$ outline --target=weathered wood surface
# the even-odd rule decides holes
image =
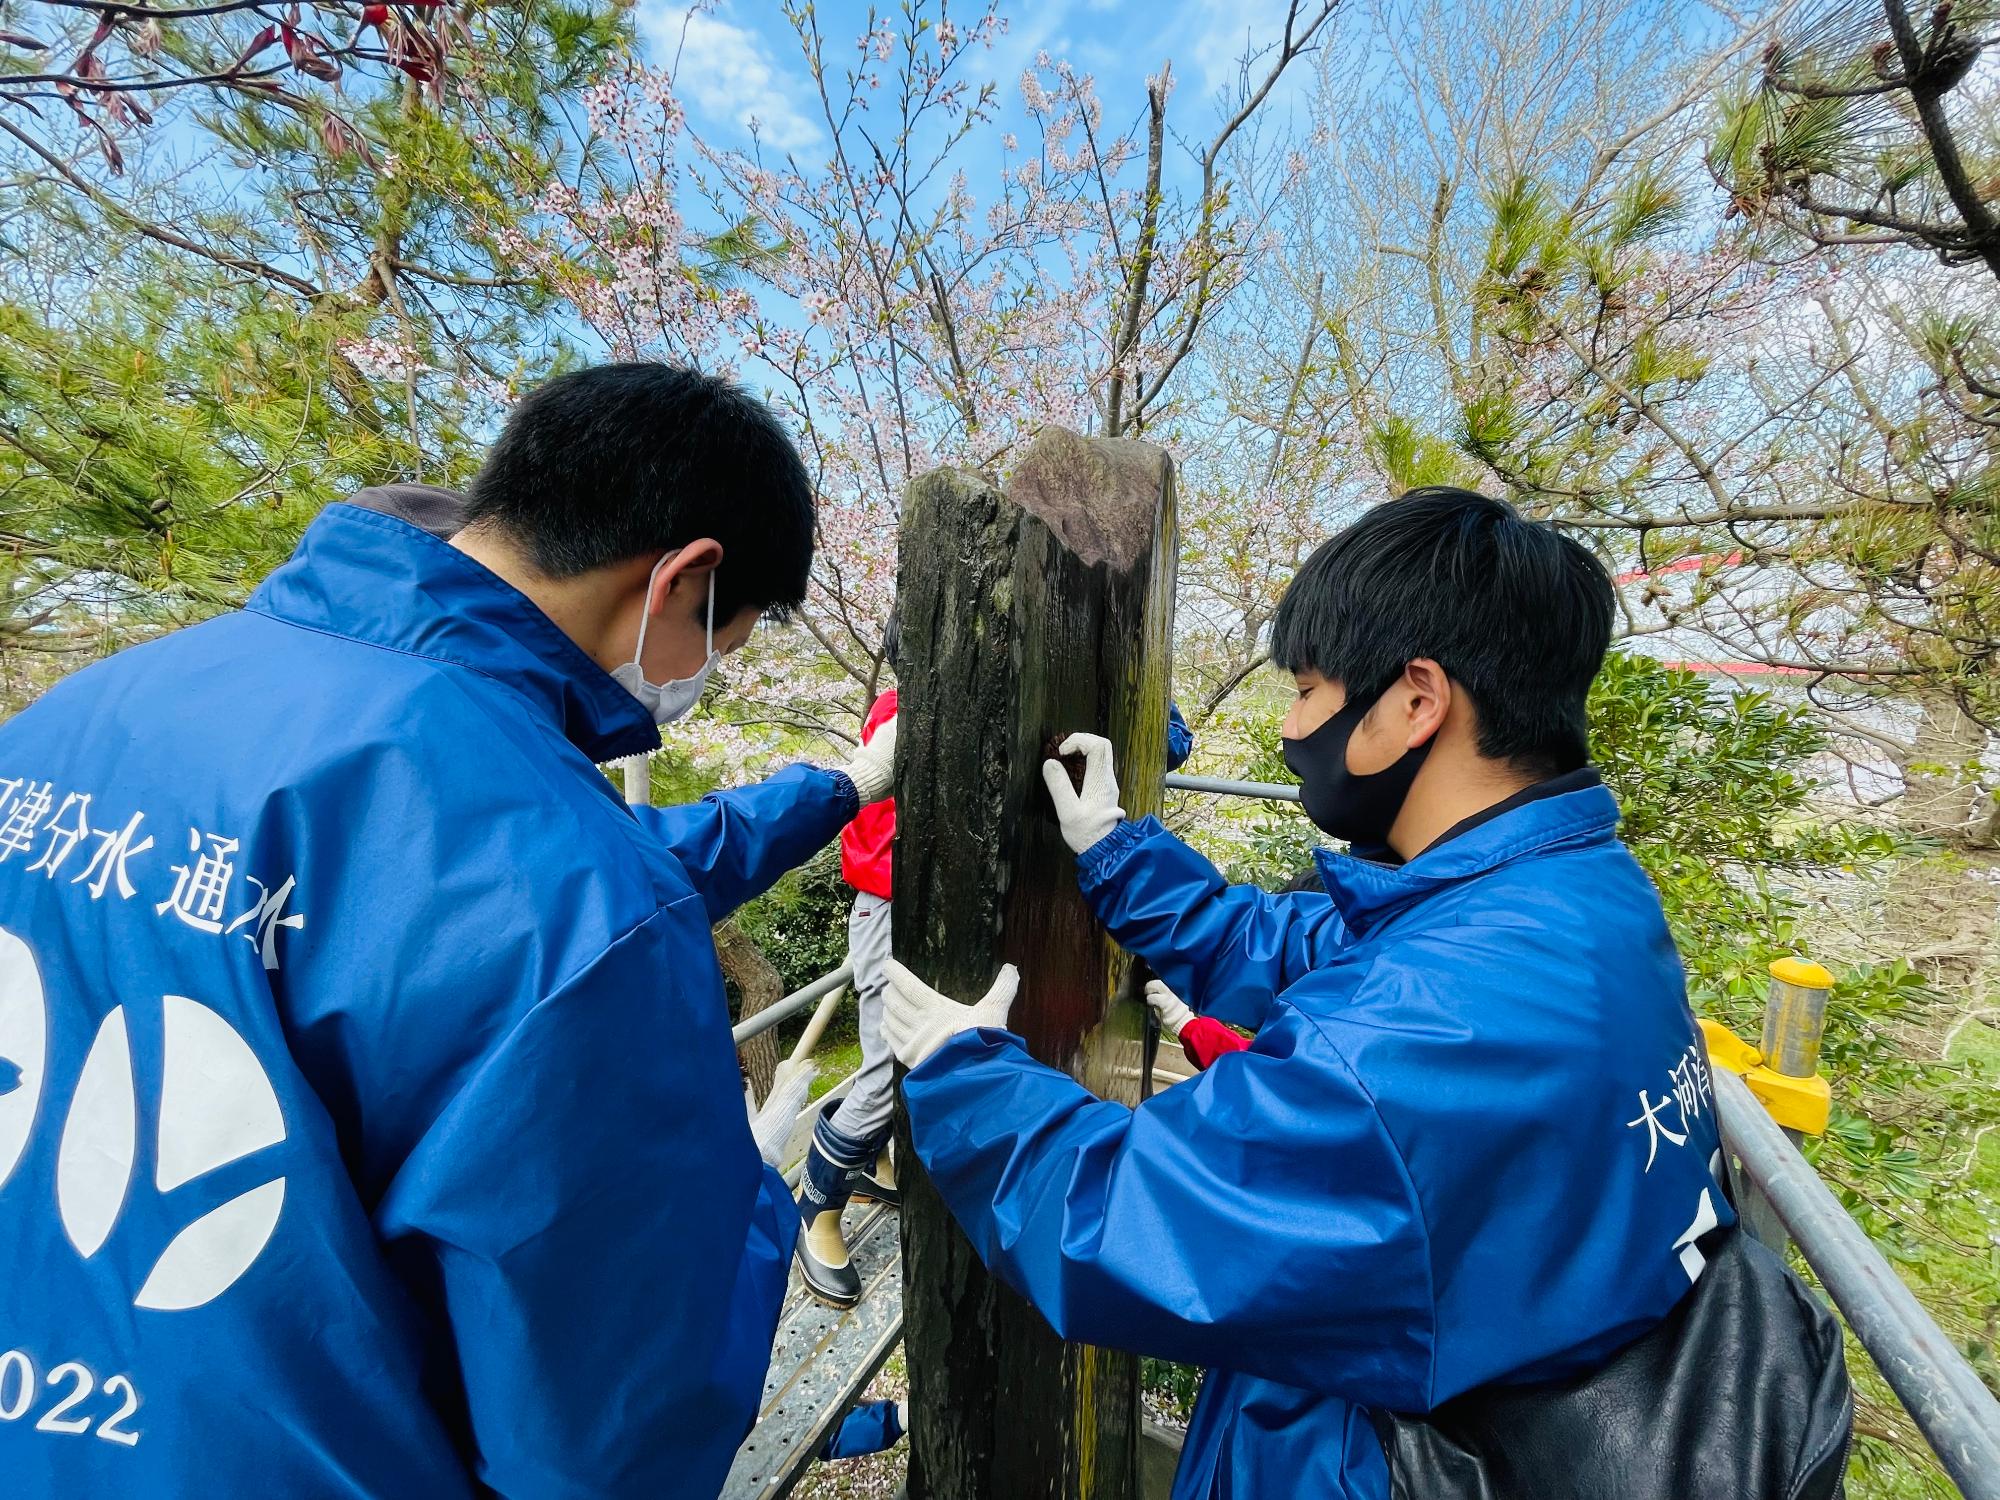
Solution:
[[[1124,805],[1133,817],[1158,810],[1164,771],[1176,547],[1172,464],[1158,448],[1131,440],[1090,440],[1052,428],[1023,455],[1003,492],[980,477],[944,470],[912,484],[903,519],[899,585],[902,619],[894,918],[896,956],[949,994],[969,1000],[982,993],[1003,961],[1017,963],[1024,978],[1012,1021],[1037,1058],[1067,1070],[1103,1094],[1134,1098],[1141,1016],[1128,959],[1111,944],[1085,908],[1040,775],[1044,755],[1069,730],[1104,732],[1115,743]],[[917,1500],[1024,1500],[1024,1496],[1127,1499],[1137,1493],[1137,1361],[1121,1354],[1061,1343],[1040,1316],[988,1274],[904,1150],[905,1343],[913,1388],[909,1494]]]

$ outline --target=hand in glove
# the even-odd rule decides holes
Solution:
[[[856,749],[842,767],[855,786],[862,806],[866,806],[890,796],[893,790],[894,760],[897,735],[897,718],[893,715],[878,726],[870,738]]]
[[[894,1054],[909,1068],[916,1068],[955,1034],[980,1027],[1005,1028],[1019,984],[1019,972],[1012,964],[1003,966],[987,994],[974,1005],[956,1003],[913,976],[902,964],[890,959],[883,965],[887,981],[882,1031]]]
[[[1162,1031],[1171,1039],[1178,1040],[1183,1027],[1193,1018],[1193,1011],[1163,982],[1155,979],[1147,982],[1144,988],[1145,1001],[1155,1014]]]
[[[778,1067],[769,1096],[760,1108],[753,1103],[746,1086],[746,1100],[751,1130],[761,1156],[772,1167],[782,1167],[780,1156],[798,1117],[805,1108],[809,1091],[817,1070],[811,1062],[795,1064],[788,1061]]]
[[[1058,746],[1060,755],[1084,755],[1085,765],[1082,791],[1076,791],[1067,768],[1060,759],[1051,758],[1044,761],[1043,773],[1065,841],[1073,852],[1080,855],[1110,834],[1124,818],[1113,763],[1113,747],[1108,739],[1094,734],[1073,733]]]

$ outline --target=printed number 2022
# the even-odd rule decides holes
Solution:
[[[72,1360],[56,1366],[47,1373],[46,1388],[55,1399],[34,1424],[36,1431],[75,1435],[91,1432],[100,1439],[128,1447],[136,1445],[141,1435],[123,1425],[137,1412],[141,1401],[129,1377],[119,1373],[103,1382],[103,1395],[119,1402],[115,1410],[99,1415],[76,1412],[97,1390],[96,1376],[85,1366]],[[14,1422],[27,1417],[35,1403],[39,1383],[34,1363],[26,1353],[17,1349],[0,1353],[0,1422]]]

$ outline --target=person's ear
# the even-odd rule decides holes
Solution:
[[[1405,731],[1405,748],[1415,748],[1431,740],[1442,728],[1452,704],[1453,686],[1448,676],[1435,660],[1420,658],[1407,663],[1403,676],[1389,694]]]
[[[670,556],[653,577],[647,601],[648,614],[658,615],[665,609],[668,598],[677,589],[706,588],[709,574],[723,559],[723,547],[714,538],[699,538],[687,544]]]

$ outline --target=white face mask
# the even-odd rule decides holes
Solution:
[[[715,574],[712,568],[709,575],[706,627],[707,657],[692,677],[656,684],[646,681],[643,668],[643,651],[651,612],[649,606],[643,610],[634,659],[615,668],[611,675],[647,710],[655,724],[664,725],[683,717],[698,703],[708,679],[721,659],[714,647],[713,618],[715,595]],[[676,554],[670,553],[662,557],[649,576],[645,605],[650,606],[652,587],[660,569]]]

